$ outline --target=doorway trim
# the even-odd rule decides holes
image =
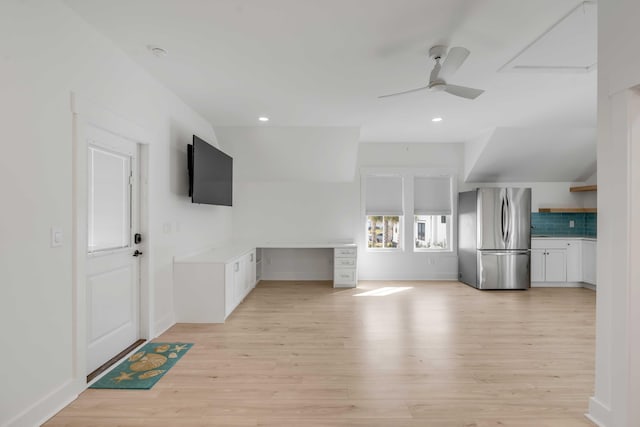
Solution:
[[[72,352],[73,356],[72,367],[73,379],[77,394],[87,388],[87,365],[86,361],[87,353],[86,259],[88,207],[87,186],[87,172],[88,174],[86,131],[88,126],[96,127],[136,143],[139,147],[140,213],[140,232],[144,236],[141,249],[146,255],[140,259],[139,337],[148,340],[154,337],[153,308],[152,304],[154,291],[150,281],[153,254],[149,230],[149,158],[151,134],[136,124],[88,101],[71,92],[70,97],[70,106],[72,118],[72,283]]]

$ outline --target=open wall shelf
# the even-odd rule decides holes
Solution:
[[[597,208],[539,208],[539,213],[597,213]]]
[[[588,185],[586,186],[578,186],[570,187],[570,192],[590,192],[597,191],[597,185]]]

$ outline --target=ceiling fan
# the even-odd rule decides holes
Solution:
[[[445,81],[455,73],[464,62],[470,53],[468,49],[461,47],[453,47],[447,52],[447,46],[436,45],[432,47],[429,51],[430,58],[434,59],[436,63],[430,75],[429,84],[426,86],[401,92],[380,96],[377,98],[384,98],[406,94],[424,90],[433,92],[440,91],[444,91],[453,95],[469,99],[475,99],[485,91],[483,90],[449,84]],[[442,64],[440,62],[443,57],[445,58]]]

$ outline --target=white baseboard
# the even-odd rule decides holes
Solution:
[[[52,391],[24,410],[8,421],[3,427],[9,427],[36,426],[41,425],[77,398],[80,392],[84,390],[86,386],[81,380],[69,380]]]
[[[361,274],[358,275],[358,280],[377,281],[458,281],[457,273],[432,273],[425,277],[412,276],[402,277],[397,277],[397,273],[394,277],[384,277],[380,275],[364,276]]]
[[[169,329],[176,324],[175,316],[173,313],[169,313],[160,320],[156,322],[153,337],[150,337],[150,340],[159,336],[166,332]]]
[[[295,281],[316,281],[333,280],[333,272],[328,273],[320,272],[265,272],[263,269],[261,280],[272,280]]]
[[[547,288],[551,287],[564,288],[576,288],[583,287],[587,284],[580,282],[531,282],[531,287],[534,288],[546,287]]]
[[[611,412],[609,408],[593,396],[589,400],[589,412],[585,414],[586,418],[592,422],[599,427],[606,427],[610,425]]]

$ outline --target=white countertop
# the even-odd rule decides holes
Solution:
[[[343,241],[329,242],[330,241],[322,242],[318,241],[310,242],[278,242],[270,241],[256,244],[252,244],[248,242],[233,242],[219,248],[212,248],[193,254],[174,257],[174,262],[181,263],[226,263],[257,248],[288,249],[318,249],[349,248],[356,247],[356,243]]]
[[[318,248],[347,248],[356,247],[356,244],[352,242],[318,242],[320,241],[312,242],[275,242],[269,241],[256,245],[257,248],[311,248],[309,249]]]

